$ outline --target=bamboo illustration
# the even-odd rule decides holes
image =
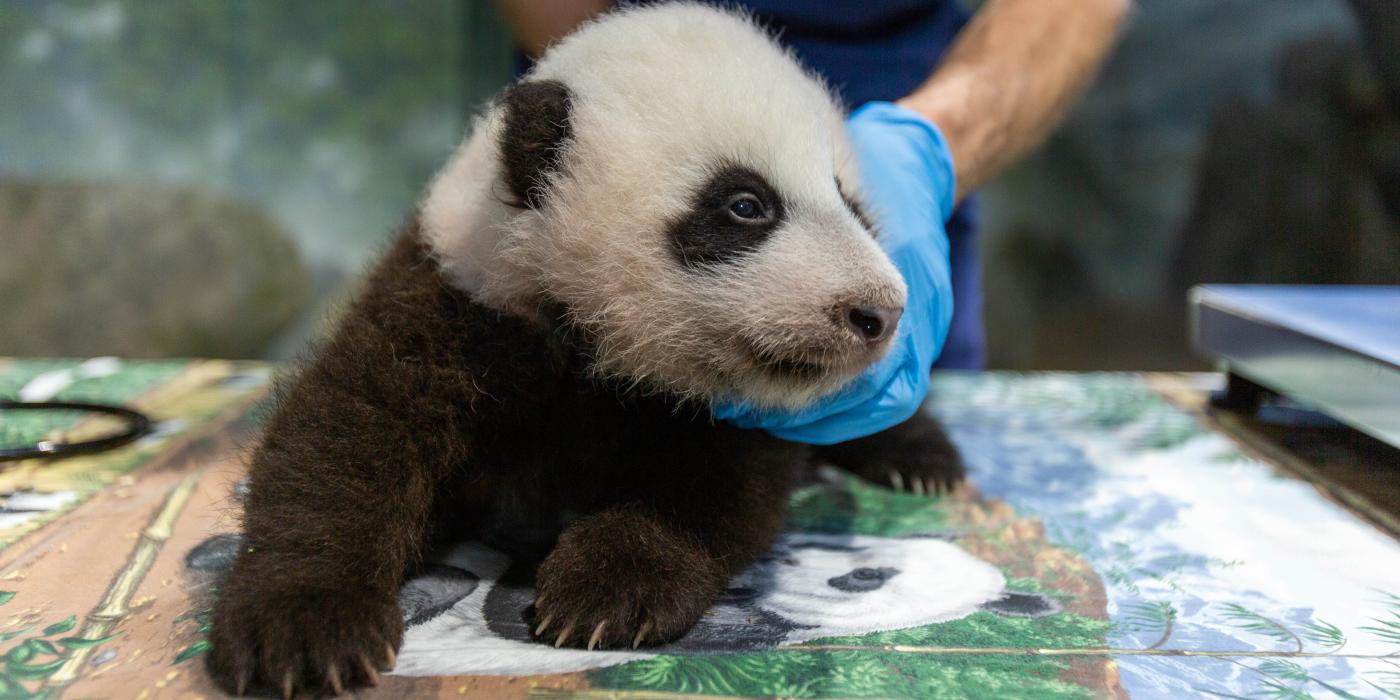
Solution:
[[[203,474],[201,469],[184,477],[170,492],[163,505],[144,530],[125,565],[115,577],[98,606],[88,615],[78,636],[84,639],[99,639],[111,633],[115,626],[130,613],[129,602],[151,567],[164,544],[171,535],[174,522],[184,507]],[[60,689],[77,680],[94,647],[78,648],[67,661],[47,682],[48,687]],[[54,696],[61,694],[59,689]]]

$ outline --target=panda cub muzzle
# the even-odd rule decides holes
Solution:
[[[714,171],[691,198],[688,210],[667,227],[676,263],[709,290],[701,296],[725,298],[733,311],[718,322],[714,342],[721,346],[737,340],[769,384],[785,382],[799,388],[830,389],[884,354],[902,313],[903,293],[898,282],[881,263],[883,255],[868,243],[873,234],[860,210],[837,188],[807,196],[814,200],[789,204],[789,196],[754,169],[726,162],[712,167]],[[728,389],[740,393],[755,380],[741,372]],[[741,312],[750,304],[760,306],[750,317]]]
[[[754,361],[754,372],[736,372],[730,391],[758,403],[795,408],[839,388],[886,354],[898,330],[906,293],[901,279],[876,245],[869,229],[842,207],[837,192],[828,193],[835,203],[814,203],[797,209],[785,230],[742,259],[733,262],[724,282],[746,289],[763,288],[742,298],[727,297],[738,311],[735,326],[721,331],[719,337],[739,338]],[[751,316],[742,312],[752,307]]]

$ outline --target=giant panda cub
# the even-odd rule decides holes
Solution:
[[[217,682],[234,693],[323,694],[370,684],[392,666],[404,631],[396,591],[431,548],[488,527],[559,533],[537,567],[527,623],[539,642],[587,648],[651,647],[679,638],[722,596],[731,577],[764,554],[779,532],[789,491],[813,461],[835,464],[865,478],[921,492],[948,489],[964,474],[957,455],[934,421],[922,415],[877,436],[818,450],[712,420],[710,401],[735,398],[770,407],[798,408],[840,388],[888,350],[906,294],[902,278],[877,245],[878,229],[862,210],[857,172],[836,100],[749,19],[682,3],[612,13],[565,38],[490,107],[432,184],[418,212],[368,278],[334,330],[283,384],[252,461],[242,544],[215,607],[209,668]]]

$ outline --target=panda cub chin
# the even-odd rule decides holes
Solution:
[[[685,633],[723,592],[729,579],[765,552],[781,528],[788,492],[813,461],[835,464],[868,479],[920,492],[948,489],[964,474],[956,453],[934,421],[922,414],[883,434],[819,450],[713,421],[709,402],[736,398],[766,407],[798,408],[841,387],[887,351],[905,299],[904,282],[881,250],[860,201],[858,178],[837,102],[749,19],[689,4],[613,12],[562,41],[484,113],[329,337],[278,387],[277,404],[252,459],[242,547],[215,604],[209,669],[221,687],[236,693],[323,694],[371,684],[392,665],[404,631],[396,590],[431,548],[490,528],[545,528],[558,538],[538,564],[528,623],[540,642],[600,649],[662,644]]]

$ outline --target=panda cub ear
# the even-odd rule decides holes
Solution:
[[[557,80],[538,80],[518,83],[507,90],[499,102],[504,115],[499,144],[502,178],[513,200],[507,203],[514,207],[536,209],[543,204],[547,194],[545,186],[549,176],[561,168],[564,151],[572,136],[570,117],[572,95],[568,87]]]

